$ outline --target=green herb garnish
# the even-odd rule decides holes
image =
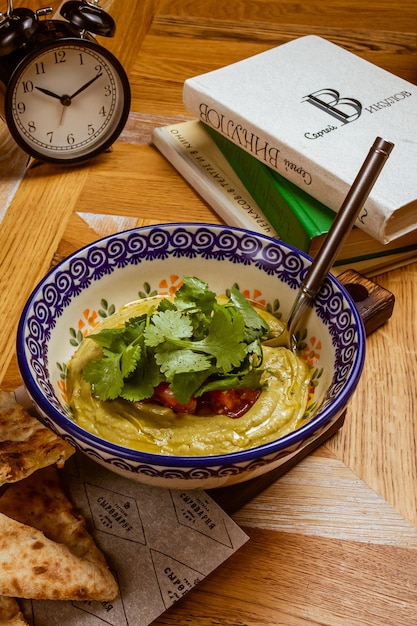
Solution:
[[[256,389],[260,387],[262,356],[261,342],[269,332],[269,326],[236,287],[231,288],[229,301],[219,304],[215,293],[211,291],[206,283],[198,278],[184,277],[183,284],[172,300],[165,298],[146,314],[131,319],[121,328],[105,329],[88,337],[101,346],[103,356],[87,364],[83,372],[84,379],[90,383],[93,394],[100,400],[108,400],[120,397],[133,402],[151,398],[154,390],[161,382],[168,382],[178,403],[187,403],[192,396],[198,397],[208,390],[244,387]]]

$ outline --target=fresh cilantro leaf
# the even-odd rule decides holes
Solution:
[[[165,312],[164,316],[170,315],[169,323],[161,322],[162,314],[153,318],[155,327],[149,325],[145,331],[145,340],[147,345],[155,348],[155,357],[164,371],[169,371],[171,376],[175,373],[175,362],[169,353],[175,347],[214,357],[218,368],[225,372],[238,366],[245,358],[247,351],[247,346],[242,340],[244,329],[244,322],[242,316],[233,314],[228,308],[218,308],[213,315],[209,331],[206,337],[198,341],[180,338],[189,336],[189,328],[184,327],[174,336],[174,312]],[[176,321],[177,330],[180,326],[180,321],[184,324],[186,318],[181,315]],[[202,366],[196,367],[195,363],[190,361],[190,371],[194,368],[201,370]],[[163,365],[165,360],[170,361],[168,366]],[[181,372],[185,371],[182,367]],[[168,342],[167,346],[164,342]]]
[[[206,316],[210,316],[211,313],[217,301],[216,294],[210,290],[208,284],[204,281],[195,277],[183,277],[183,284],[177,291],[175,295],[175,304],[179,309],[194,308],[198,310]]]
[[[240,378],[240,387],[255,389],[259,389],[261,386],[261,378],[263,374],[263,370],[258,368],[256,369],[250,369],[245,375]]]
[[[169,341],[162,344],[162,346],[157,348],[155,352],[155,360],[160,367],[161,371],[169,381],[177,374],[189,372],[206,371],[211,368],[211,362],[208,356],[186,348],[178,348],[170,346]]]
[[[117,328],[113,329],[104,329],[98,333],[94,333],[88,336],[88,338],[94,341],[109,353],[119,353],[125,348],[126,344],[124,337],[125,332],[125,328]]]
[[[170,387],[177,401],[182,404],[189,402],[190,398],[198,395],[198,391],[199,389],[211,374],[210,370],[206,371],[196,372],[192,372],[175,374],[170,385]]]
[[[167,339],[177,340],[176,339],[188,338],[192,336],[192,325],[189,319],[179,311],[165,310],[167,311],[155,313],[152,317],[152,324],[147,326],[144,332],[146,346],[155,347],[162,343]]]
[[[121,394],[123,386],[123,379],[120,368],[120,358],[118,354],[112,357],[106,357],[89,362],[83,370],[83,375],[86,381],[90,383],[93,395],[97,396],[101,400],[108,400],[117,398]]]
[[[266,336],[270,330],[269,325],[259,314],[256,310],[236,287],[232,287],[230,291],[230,299],[236,308],[242,315],[244,319],[246,328],[249,332],[248,342],[257,337]]]
[[[176,292],[174,302],[177,309],[187,315],[192,325],[193,329],[192,335],[194,340],[202,339],[207,333],[211,321],[211,317],[214,309],[217,305],[217,298],[215,293],[209,289],[208,284],[198,278],[184,277],[183,284],[180,289]]]
[[[90,383],[93,394],[101,400],[114,399],[121,395],[125,378],[134,371],[142,353],[141,339],[145,325],[146,316],[141,316],[136,318],[132,318],[121,328],[103,330],[90,336],[96,343],[102,347],[103,358],[90,362],[84,369],[83,375],[86,381]]]
[[[152,397],[154,390],[164,379],[159,367],[153,359],[149,358],[140,362],[132,375],[127,378],[124,382],[122,393],[119,395],[126,400],[136,402],[144,400]]]
[[[262,345],[260,339],[256,339],[248,345],[248,355],[252,366],[260,366],[263,360],[263,356]]]
[[[145,325],[145,316],[138,318],[132,318],[126,322],[125,326],[118,328],[106,328],[97,333],[92,333],[88,338],[93,340],[99,345],[108,353],[120,353],[131,343],[143,334],[143,332]]]
[[[242,388],[258,389],[262,386],[260,382],[262,374],[262,370],[249,370],[244,376],[232,375],[226,375],[220,378],[209,379],[202,383],[201,387],[193,394],[197,397],[203,395],[205,392],[217,390],[224,390]]]
[[[247,346],[242,340],[244,329],[244,323],[243,318],[239,315],[233,315],[227,308],[220,308],[213,315],[209,333],[205,338],[199,341],[193,342],[193,349],[203,351],[213,356],[216,360],[217,367],[223,372],[227,372],[236,367],[238,367],[245,357],[247,352]]]
[[[167,298],[163,298],[160,302],[157,308],[157,310],[162,312],[168,310],[177,310],[176,304]]]
[[[129,319],[125,325],[125,339],[127,345],[138,339],[142,336],[146,325],[147,315],[142,315],[142,316]]]
[[[121,372],[123,379],[128,377],[135,369],[141,357],[142,353],[142,345],[135,343],[131,343],[133,344],[128,345],[121,355],[120,360],[120,366]]]

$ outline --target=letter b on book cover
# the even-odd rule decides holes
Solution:
[[[360,102],[353,98],[341,97],[337,90],[327,88],[316,91],[310,94],[305,97],[305,101],[315,106],[339,120],[344,124],[354,121],[360,117],[362,110],[362,106]]]

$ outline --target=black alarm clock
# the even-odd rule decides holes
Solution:
[[[7,13],[0,16],[0,114],[17,144],[29,155],[39,160],[62,164],[79,163],[107,150],[122,132],[129,114],[131,97],[129,81],[121,64],[113,54],[97,42],[94,35],[112,37],[115,31],[115,21],[98,5],[98,1],[71,0],[63,4],[59,14],[65,19],[49,19],[52,8],[42,8],[34,12],[25,8],[14,8],[9,0]]]

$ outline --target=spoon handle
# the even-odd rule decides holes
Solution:
[[[299,291],[288,319],[289,336],[307,307],[318,292],[325,277],[332,266],[343,243],[354,224],[369,194],[395,144],[377,137],[343,202],[316,257],[311,264]]]

